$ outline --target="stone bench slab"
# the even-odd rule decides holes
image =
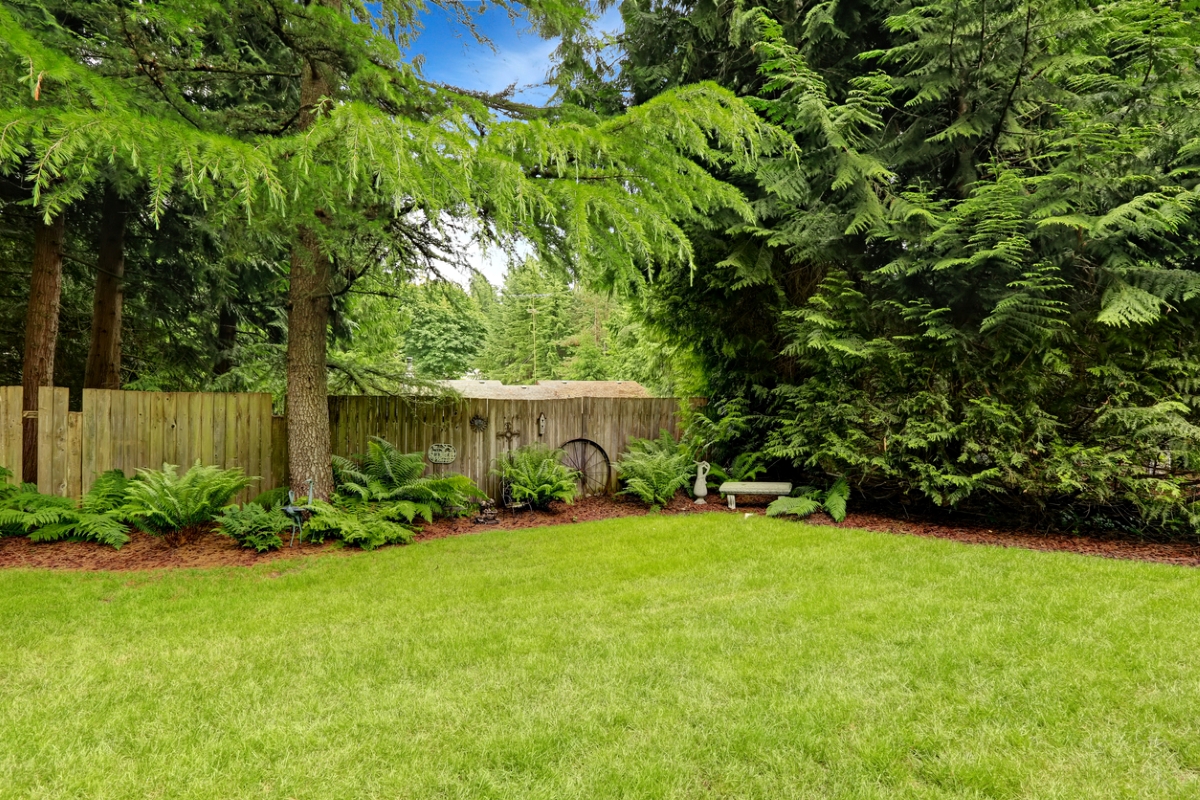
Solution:
[[[736,509],[736,495],[769,495],[786,496],[790,494],[793,488],[792,483],[780,482],[726,482],[721,484],[718,490],[720,494],[726,496],[730,509]]]

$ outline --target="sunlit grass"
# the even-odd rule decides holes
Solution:
[[[1195,798],[1200,795],[1200,570],[978,546],[715,515],[654,517],[464,537],[359,555],[277,563],[254,569],[132,574],[0,571],[0,797],[400,798],[913,797]]]

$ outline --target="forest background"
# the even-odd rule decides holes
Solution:
[[[294,475],[329,470],[321,433],[324,392],[395,391],[428,379],[472,373],[513,383],[551,378],[638,379],[660,394],[705,394],[722,437],[704,444],[714,458],[759,451],[775,473],[826,485],[844,478],[860,498],[1085,527],[1195,534],[1200,522],[1200,274],[1196,260],[1200,190],[1200,35],[1194,2],[1060,0],[743,2],[624,0],[616,37],[598,36],[589,24],[613,5],[534,1],[510,10],[557,44],[544,102],[432,82],[409,51],[421,4],[254,0],[144,4],[11,1],[0,18],[5,92],[2,267],[12,278],[0,303],[4,379],[44,386],[48,362],[56,384],[165,389],[268,389],[287,398]],[[503,287],[438,280],[466,238],[488,239],[514,257]],[[40,252],[61,260],[61,312],[55,347],[38,299]],[[440,5],[470,30],[478,8],[451,2]],[[134,133],[160,144],[131,156]]]

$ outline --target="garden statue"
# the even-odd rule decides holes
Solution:
[[[704,498],[708,494],[706,478],[710,470],[710,466],[707,461],[697,462],[697,475],[693,493],[695,497],[695,504],[706,504]]]

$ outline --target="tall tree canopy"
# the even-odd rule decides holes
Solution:
[[[1200,283],[1195,254],[1198,31],[1195,18],[1175,5],[1137,0],[1107,3],[931,0],[740,4],[631,0],[622,7],[626,21],[624,82],[637,102],[694,80],[715,80],[750,97],[762,115],[790,131],[802,152],[798,160],[763,158],[750,193],[758,216],[753,224],[691,232],[702,265],[697,277],[670,271],[652,288],[645,308],[658,329],[694,343],[719,390],[758,398],[773,453],[816,474],[846,475],[870,495],[923,495],[936,503],[963,506],[993,498],[1035,509],[1147,519],[1195,526],[1189,486],[1200,440],[1194,387],[1200,377]]]
[[[576,108],[530,109],[507,100],[430,84],[404,56],[421,3],[412,2],[233,0],[169,0],[140,4],[25,1],[0,10],[6,89],[0,115],[0,169],[22,176],[46,224],[87,193],[103,170],[120,170],[126,182],[140,181],[153,219],[161,218],[182,194],[206,205],[208,225],[250,221],[241,245],[256,247],[270,261],[289,253],[286,348],[289,465],[293,482],[314,478],[321,496],[332,490],[326,408],[328,331],[338,296],[369,269],[382,265],[409,267],[436,259],[447,246],[446,221],[467,218],[493,238],[522,236],[555,262],[612,281],[672,263],[690,269],[693,248],[680,224],[703,226],[721,211],[749,223],[754,214],[739,190],[715,177],[710,169],[743,170],[784,141],[733,94],[712,84],[681,87],[616,117]],[[592,17],[582,3],[530,2],[520,6],[539,31],[570,36]],[[467,21],[468,6],[448,3]]]

